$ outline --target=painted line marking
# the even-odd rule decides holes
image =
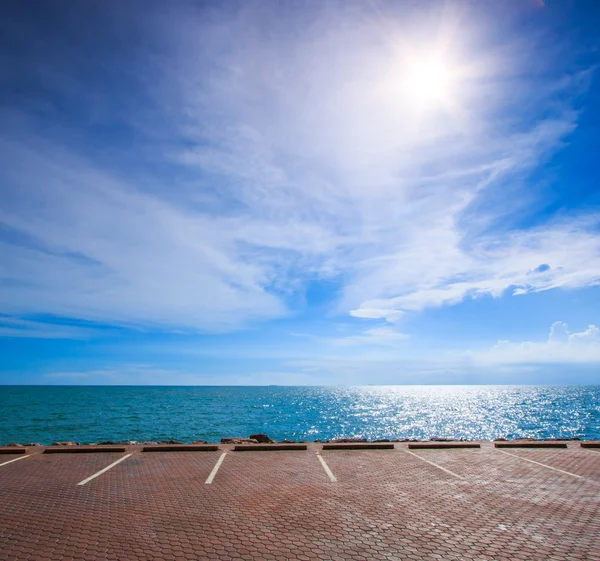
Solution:
[[[132,455],[131,453],[127,454],[111,464],[89,477],[85,479],[77,484],[79,486],[84,485],[95,478],[101,475],[112,468]]]
[[[25,455],[2,463],[0,463],[0,467],[20,460],[25,459],[30,456],[26,455]]]
[[[544,467],[548,469],[568,475],[576,478],[585,479],[583,476],[571,473],[542,463],[510,453],[502,450],[497,450],[500,452],[531,463]]]
[[[324,459],[319,453],[318,451],[317,451],[316,455],[329,478],[331,482],[337,482],[337,479],[327,464]]]
[[[427,460],[420,456],[406,449],[402,449],[405,450],[403,451],[441,470],[451,475],[452,476],[462,480],[464,479],[463,477],[437,464],[431,461]]]
[[[206,481],[205,480],[205,484],[212,484],[213,481],[226,455],[226,451],[222,453],[217,462]]]

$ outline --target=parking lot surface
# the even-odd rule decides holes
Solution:
[[[0,455],[0,560],[186,560],[203,559],[396,560],[600,560],[600,452],[571,442],[567,449],[495,449],[491,443],[482,443],[480,449],[409,450],[406,443],[396,443],[393,450],[324,450],[316,442],[301,450],[235,452],[230,445],[220,445],[218,451],[146,453],[134,445],[119,453],[43,454],[44,448],[29,448],[26,455]]]

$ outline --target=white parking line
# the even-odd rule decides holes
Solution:
[[[319,453],[317,450],[317,457],[319,460],[329,478],[331,482],[337,482],[337,478],[336,478],[323,458]]]
[[[206,481],[205,480],[205,484],[212,484],[213,481],[226,455],[226,451],[222,453],[217,462]]]
[[[449,474],[454,477],[461,479],[461,480],[465,478],[431,461],[427,460],[420,456],[406,449],[402,449],[405,450],[403,451],[441,470]]]
[[[0,467],[26,458],[30,456],[24,455],[23,456],[7,461],[0,464]]]
[[[78,485],[80,486],[85,484],[97,477],[101,475],[110,469],[126,459],[132,455],[131,453],[127,454],[103,469],[89,477],[85,479],[77,484]]]
[[[554,471],[569,475],[573,477],[580,478],[584,478],[583,476],[571,473],[542,463],[511,453],[501,450],[497,450],[497,451],[517,458],[526,461],[546,468]]]

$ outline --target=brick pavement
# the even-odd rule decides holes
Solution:
[[[318,444],[310,444],[307,451],[235,452],[225,444],[216,452],[177,452],[143,453],[139,447],[127,447],[132,456],[85,484],[76,485],[125,455],[118,453],[44,455],[30,448],[27,458],[0,467],[0,560],[155,560],[232,559],[413,560],[600,560],[600,453],[570,444],[567,450],[497,450],[485,442],[480,450],[408,450],[406,444],[396,444],[395,450],[322,450]],[[227,453],[211,485],[205,482],[223,452]],[[338,481],[331,481],[317,457],[318,450]],[[18,456],[2,454],[0,464]]]

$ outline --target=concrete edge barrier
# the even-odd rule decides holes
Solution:
[[[324,443],[322,447],[323,450],[361,450],[384,449],[394,449],[394,443]]]
[[[452,442],[423,442],[421,443],[409,443],[408,448],[411,449],[464,449],[462,448],[471,449],[478,449],[482,446],[478,443]]]
[[[219,447],[216,445],[151,445],[149,446],[144,446],[142,450],[144,452],[177,452],[190,451],[194,452],[213,451],[218,451]]]
[[[566,442],[544,441],[507,441],[505,442],[495,442],[494,444],[495,448],[558,448],[565,449],[568,447]]]
[[[21,447],[0,447],[0,454],[24,454],[26,453],[26,449]]]
[[[587,442],[582,442],[580,443],[580,447],[585,448],[600,448],[600,441],[585,441]]]
[[[272,451],[295,450],[307,450],[307,444],[251,444],[245,445],[235,445],[234,451]]]
[[[43,454],[72,453],[114,453],[125,452],[127,448],[114,446],[109,447],[103,446],[57,446],[55,447],[49,447],[44,450]]]

